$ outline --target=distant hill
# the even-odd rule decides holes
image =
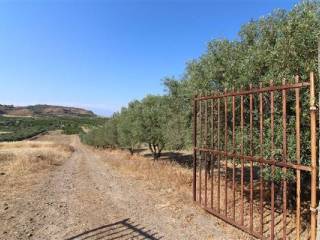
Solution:
[[[27,117],[32,116],[57,116],[68,117],[66,116],[75,117],[95,117],[96,115],[91,111],[79,108],[71,107],[60,106],[48,105],[41,105],[23,106],[3,105],[0,104],[0,115],[19,116]]]

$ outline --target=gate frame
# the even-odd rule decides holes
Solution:
[[[263,233],[258,235],[251,227],[251,221],[250,224],[250,229],[246,228],[243,224],[241,225],[227,216],[220,213],[220,198],[218,204],[218,212],[208,207],[201,204],[201,188],[200,191],[200,203],[197,202],[197,153],[205,152],[233,158],[237,157],[250,162],[251,164],[254,162],[267,165],[272,167],[276,166],[281,167],[285,172],[288,168],[296,170],[296,176],[300,175],[300,170],[310,172],[311,178],[310,187],[311,185],[310,208],[310,240],[316,240],[317,234],[317,180],[318,176],[317,165],[317,126],[316,122],[317,118],[317,111],[315,93],[314,73],[310,72],[309,82],[299,82],[299,77],[295,78],[296,82],[292,84],[286,84],[284,80],[281,86],[273,86],[272,81],[269,87],[260,88],[252,89],[250,84],[250,90],[226,92],[220,95],[202,96],[195,96],[193,99],[193,182],[192,186],[193,192],[193,201],[209,212],[236,227],[260,239],[264,239]],[[234,112],[234,100],[235,96],[250,96],[250,112],[251,112],[252,103],[251,99],[253,95],[259,93],[259,98],[263,92],[270,92],[271,96],[277,91],[282,91],[282,96],[283,110],[285,111],[286,107],[286,90],[296,90],[296,99],[300,100],[298,89],[304,87],[310,87],[310,131],[311,139],[310,143],[311,147],[310,166],[290,163],[285,161],[266,160],[262,157],[258,158],[251,156],[231,153],[230,151],[218,149],[218,151],[205,146],[205,148],[198,147],[197,136],[198,102],[217,99],[226,99],[232,96],[233,110]],[[297,235],[297,239],[300,239],[300,215],[296,218]],[[286,179],[284,185],[283,195],[285,204],[283,214],[286,215]],[[274,222],[271,220],[271,231],[270,238],[274,239]],[[300,187],[297,187],[297,193],[299,204],[297,202],[297,208],[300,207]],[[205,175],[205,205],[206,205],[207,177]],[[296,141],[299,146],[299,155],[300,153],[300,136],[296,136]],[[283,126],[285,130],[286,124],[285,119],[286,113],[284,111],[283,122]],[[286,133],[284,133],[284,138],[283,143],[286,148]],[[286,239],[286,227],[283,230],[283,238]],[[300,130],[300,117],[298,122],[296,122],[296,130],[298,125]],[[300,111],[300,106],[296,103],[296,111]],[[286,216],[283,219],[283,224],[286,225]],[[263,108],[260,103],[260,115]],[[201,165],[200,167],[200,182],[201,180]],[[274,214],[274,209],[272,209],[270,214]],[[252,124],[251,119],[252,117],[250,113],[250,124]],[[208,118],[206,113],[206,123]],[[241,111],[244,110],[242,105]],[[260,139],[262,133],[260,131]],[[250,221],[253,219],[251,215]],[[203,124],[200,121],[200,126]],[[263,225],[263,218],[261,221]],[[233,193],[235,192],[233,187]],[[252,193],[252,188],[250,194]],[[261,207],[261,198],[260,205]],[[299,181],[300,184],[300,176]]]

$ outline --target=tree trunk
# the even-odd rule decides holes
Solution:
[[[153,160],[158,160],[160,158],[162,149],[161,147],[160,149],[158,144],[150,143],[149,144],[149,148],[153,156]]]
[[[131,148],[129,148],[130,155],[132,156],[134,154],[134,150],[131,146]]]
[[[154,146],[153,144],[154,150],[154,160],[158,160],[159,158],[159,150],[158,152],[159,149],[157,144],[155,144]]]
[[[156,160],[155,152],[154,145],[151,143],[147,144],[149,145],[149,150],[151,151],[153,158],[153,160]]]

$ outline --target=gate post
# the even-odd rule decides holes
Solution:
[[[317,228],[317,201],[316,197],[317,193],[317,187],[316,183],[317,179],[317,145],[316,118],[317,110],[315,102],[315,93],[314,74],[312,71],[310,74],[310,118],[311,124],[310,122],[311,132],[311,204],[310,208],[311,212],[311,240],[316,240],[317,231],[316,226]]]

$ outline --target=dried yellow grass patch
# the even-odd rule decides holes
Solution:
[[[69,157],[73,150],[70,146],[47,141],[23,141],[19,142],[10,142],[0,143],[0,165],[2,162],[6,162],[6,172],[9,174],[22,174],[39,170],[46,168],[50,166],[59,164],[63,160]]]
[[[53,147],[58,147],[60,144],[48,141],[17,141],[15,142],[4,142],[0,143],[0,150],[3,149],[21,148],[36,148]]]
[[[136,176],[141,179],[153,182],[157,182],[159,186],[163,186],[170,187],[177,189],[178,188],[182,190],[188,188],[188,192],[192,184],[192,170],[182,167],[177,163],[164,160],[157,160],[155,161],[149,158],[144,157],[137,155],[132,156],[120,150],[107,151],[109,152],[106,154],[113,157],[107,159],[109,163],[110,162],[112,166],[122,171],[132,175]]]

